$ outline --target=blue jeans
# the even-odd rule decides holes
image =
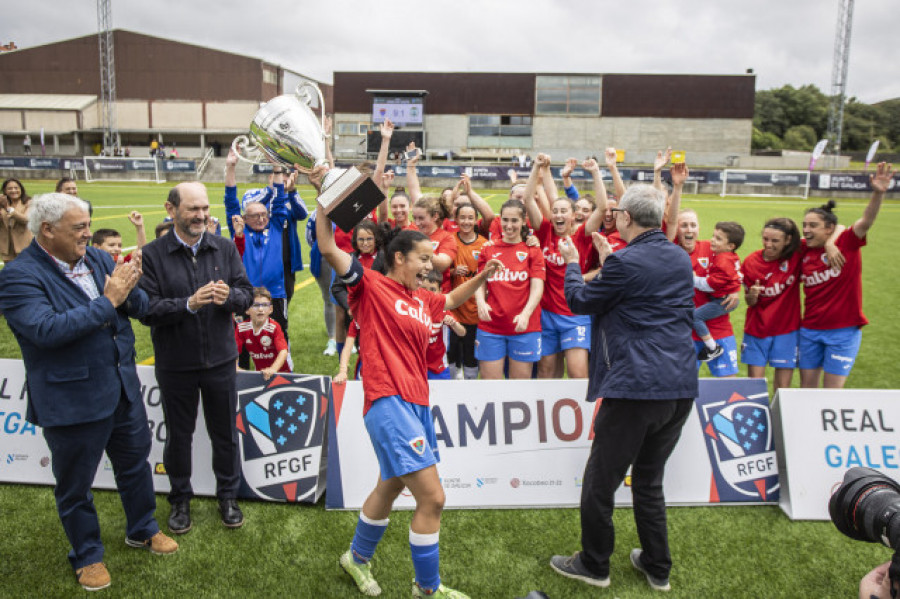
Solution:
[[[709,302],[699,307],[694,309],[694,322],[693,327],[698,336],[703,337],[711,334],[706,324],[706,321],[726,314],[734,310],[737,306],[727,310],[723,307],[726,297],[720,298],[710,298]]]

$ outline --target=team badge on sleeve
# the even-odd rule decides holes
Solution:
[[[527,257],[528,257],[528,253],[527,252],[517,251],[516,256],[520,262],[524,262]]]
[[[425,440],[423,436],[420,436],[413,439],[409,442],[410,447],[420,456],[424,454],[425,448]]]
[[[437,251],[437,250],[439,246],[439,242],[437,241],[433,241],[431,242],[433,250],[433,251]]]

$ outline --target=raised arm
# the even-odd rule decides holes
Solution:
[[[677,224],[683,185],[689,174],[689,170],[686,163],[678,163],[671,166],[670,173],[672,180],[672,190],[667,203],[667,210],[664,216],[666,224],[666,237],[673,242],[677,235]]]
[[[553,179],[550,166],[551,162],[551,157],[545,153],[546,163],[541,169],[541,182],[545,197],[539,204],[544,218],[548,220],[552,220],[552,205],[558,197],[558,190]]]
[[[136,234],[136,249],[140,250],[147,242],[143,216],[137,211],[132,211],[128,217],[131,223],[135,226]]]
[[[372,177],[376,184],[381,188],[382,182],[382,175],[385,169],[387,161],[387,157],[389,152],[390,142],[394,129],[394,124],[388,119],[385,120],[380,127],[381,141],[379,152],[377,157],[375,170]]]
[[[577,165],[577,160],[574,158],[568,158],[565,164],[561,170],[561,177],[564,191],[567,197],[573,200],[578,200],[580,196],[578,191],[572,182],[571,175]]]
[[[333,126],[333,120],[331,116],[326,115],[324,118],[324,131],[326,138],[325,148],[326,156],[326,161],[328,162],[329,166],[333,168],[335,164],[331,146],[331,142]]]
[[[872,196],[864,211],[862,216],[856,221],[852,227],[854,234],[861,239],[865,237],[873,224],[877,216],[894,173],[892,165],[888,163],[883,162],[878,164],[875,174],[870,176],[870,184],[873,190]]]
[[[661,176],[662,170],[670,161],[672,152],[671,147],[667,147],[665,151],[658,151],[653,167],[654,168],[653,179],[653,186],[660,190],[665,191]]]
[[[594,210],[585,223],[585,234],[589,235],[594,232],[599,231],[607,208],[608,199],[605,185],[602,179],[602,174],[599,166],[595,159],[591,158],[584,161],[582,167],[592,175],[596,205]]]
[[[490,205],[472,188],[470,177],[463,172],[460,180],[463,192],[470,200],[473,205],[482,217],[484,230],[487,231],[491,223],[496,216]]]
[[[615,196],[620,199],[625,192],[625,186],[617,166],[617,156],[616,149],[611,147],[605,149],[605,163],[611,174],[613,182]]]
[[[331,266],[338,276],[342,276],[349,272],[352,262],[352,257],[337,246],[334,239],[333,227],[331,219],[326,216],[323,211],[317,211],[316,216],[316,233],[319,250],[323,257]]]
[[[527,215],[532,227],[539,230],[542,225],[544,218],[543,212],[538,205],[535,195],[537,189],[538,181],[543,164],[549,164],[549,156],[542,153],[537,156],[533,164],[531,172],[527,180],[524,195],[524,203]]]
[[[423,196],[419,179],[417,175],[417,163],[421,154],[407,161],[407,170],[406,174],[407,188],[411,206],[415,204],[415,202]],[[406,150],[412,150],[416,147],[414,142],[410,142]]]

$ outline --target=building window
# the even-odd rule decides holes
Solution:
[[[507,148],[522,148],[531,146],[532,126],[532,117],[521,115],[469,115],[469,127],[468,146],[474,148],[488,148],[492,147]]]
[[[263,69],[263,82],[269,84],[277,85],[278,82],[277,77],[277,72],[267,69]]]
[[[364,136],[368,132],[369,126],[367,123],[346,122],[336,123],[336,133],[340,136]]]
[[[537,76],[536,81],[536,114],[567,114],[600,115],[601,77],[573,76]]]

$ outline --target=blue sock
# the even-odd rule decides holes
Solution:
[[[337,342],[336,345],[337,355],[340,356],[345,345],[345,343],[341,342]]]
[[[431,534],[419,534],[410,530],[409,539],[416,581],[420,588],[429,593],[435,591],[440,586],[439,561],[439,532]]]
[[[361,510],[354,537],[351,544],[351,552],[356,563],[367,563],[373,556],[378,544],[383,536],[390,519],[378,520],[369,519]]]

